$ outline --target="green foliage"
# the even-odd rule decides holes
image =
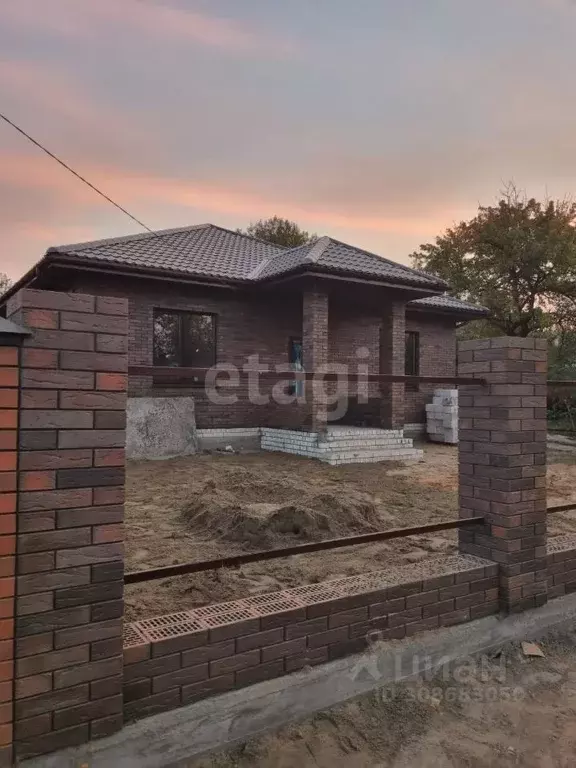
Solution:
[[[251,223],[245,231],[240,229],[236,230],[240,233],[247,234],[258,239],[279,245],[291,248],[297,247],[316,240],[317,236],[301,229],[297,224],[286,219],[275,216],[268,219]]]
[[[550,345],[549,346],[549,379],[560,380],[576,380],[576,330],[572,331],[562,331],[555,335],[549,334]]]
[[[12,280],[5,274],[0,272],[0,297],[4,294],[12,284]]]
[[[432,243],[422,245],[419,251],[412,254],[414,266],[437,275],[450,283],[456,296],[488,307],[491,312],[490,320],[475,323],[478,334],[524,336],[551,331],[556,336],[560,329],[568,326],[576,330],[576,204],[570,201],[546,201],[542,203],[519,194],[514,187],[509,186],[496,206],[480,207],[476,216],[449,229]],[[475,333],[473,323],[466,333]]]

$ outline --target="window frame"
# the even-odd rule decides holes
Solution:
[[[152,352],[153,364],[155,367],[172,368],[176,371],[180,368],[211,367],[217,363],[218,347],[218,317],[216,313],[195,310],[177,309],[170,307],[154,306],[152,313]],[[207,316],[211,318],[212,322],[213,350],[213,358],[210,366],[200,366],[191,364],[189,356],[191,351],[186,349],[186,326],[183,319],[188,316]],[[158,314],[174,315],[179,318],[178,325],[178,356],[179,362],[175,365],[169,365],[158,362],[156,351],[156,341],[155,328],[156,318]]]
[[[420,376],[421,360],[420,331],[405,331],[405,366],[404,372],[406,376]],[[406,387],[415,392],[419,390],[419,382],[411,383],[406,382]],[[411,354],[409,355],[409,349],[411,349]]]

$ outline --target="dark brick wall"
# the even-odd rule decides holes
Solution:
[[[547,590],[549,599],[562,596],[576,591],[576,538],[572,535],[549,537],[547,544],[546,568],[547,574]]]
[[[418,331],[420,335],[420,375],[425,376],[452,376],[456,374],[456,340],[455,321],[448,317],[440,315],[427,315],[419,312],[406,314],[406,331]],[[426,423],[425,404],[431,402],[435,388],[452,388],[448,385],[420,384],[416,389],[406,388],[404,413],[405,423]]]
[[[319,289],[305,291],[303,296],[302,327],[304,367],[309,370],[320,371],[326,366],[329,360],[329,300],[328,293]],[[313,431],[320,432],[326,429],[327,417],[326,388],[316,381],[306,382],[307,394],[307,400],[310,404],[311,410],[311,418],[310,425]]]
[[[111,733],[122,726],[123,509],[124,495],[124,435],[127,377],[127,304],[126,300],[23,289],[9,301],[8,312],[12,319],[33,330],[22,350],[17,522],[15,745],[16,755],[21,758],[80,743]]]
[[[462,386],[459,405],[459,474],[460,516],[464,518],[483,514],[486,522],[469,530],[460,530],[460,551],[499,562],[501,604],[504,611],[515,612],[544,604],[547,599],[546,543],[547,517],[546,486],[546,440],[547,436],[546,405],[547,345],[545,339],[505,337],[459,343],[458,375],[485,379],[484,386]]]
[[[259,353],[262,364],[288,364],[288,338],[303,336],[303,299],[299,289],[288,292],[269,294],[190,286],[179,288],[171,284],[140,280],[115,279],[79,273],[73,279],[71,288],[98,294],[125,296],[129,299],[129,363],[135,365],[152,365],[152,318],[154,307],[215,313],[217,317],[217,361],[243,366],[249,354]],[[160,395],[177,396],[193,394],[196,400],[197,427],[270,426],[299,427],[310,423],[310,409],[296,403],[279,406],[256,406],[248,401],[246,386],[238,388],[239,402],[232,406],[209,403],[201,388],[153,388],[151,378],[130,377],[129,395]],[[356,353],[361,346],[368,350],[368,357],[361,360],[369,373],[379,373],[381,328],[385,317],[375,306],[374,297],[364,304],[356,293],[352,299],[328,297],[328,362],[346,364],[356,372],[359,359]],[[442,316],[406,313],[406,329],[421,332],[421,375],[453,375],[455,371],[455,321]],[[406,391],[404,412],[406,423],[425,422],[425,403],[430,402],[434,387],[422,385],[419,392]],[[371,383],[368,392],[379,424],[379,384]],[[262,393],[271,393],[272,384],[261,382]],[[386,293],[388,303],[398,294]],[[351,391],[353,398],[357,392],[352,385]]]
[[[498,589],[497,566],[478,559],[457,557],[431,563],[426,576],[409,566],[402,569],[398,579],[388,584],[384,573],[380,587],[373,573],[367,582],[360,576],[295,588],[133,623],[127,626],[124,654],[124,695],[126,720],[137,719],[214,695],[362,651],[374,640],[401,639],[425,630],[457,624],[492,614],[498,610]]]
[[[14,648],[14,615],[16,534],[17,482],[17,439],[18,415],[19,349],[13,342],[0,340],[0,766],[7,766],[12,764]]]

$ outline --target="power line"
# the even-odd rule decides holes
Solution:
[[[2,119],[32,143],[57,162],[63,167],[84,183],[99,195],[114,206],[121,211],[140,226],[154,235],[154,231],[105,194],[86,179],[74,170],[58,157],[51,152],[3,114],[0,112],[0,118]]]

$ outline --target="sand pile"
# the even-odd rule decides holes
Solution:
[[[284,544],[287,538],[310,541],[378,530],[389,518],[379,501],[369,494],[347,488],[345,494],[341,485],[337,483],[307,486],[295,475],[283,475],[272,482],[268,481],[257,472],[248,468],[233,467],[219,478],[217,484],[212,478],[196,485],[181,509],[187,523],[195,532],[257,548],[270,548]]]

